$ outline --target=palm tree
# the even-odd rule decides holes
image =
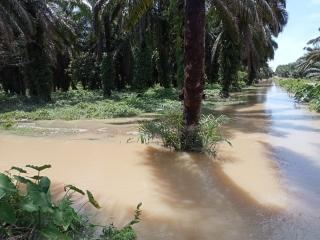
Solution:
[[[46,101],[51,100],[52,82],[52,77],[51,62],[55,61],[56,52],[62,50],[66,42],[71,41],[74,35],[68,24],[56,15],[54,1],[47,1],[41,0],[37,1],[23,0],[5,0],[0,2],[0,25],[5,24],[9,26],[5,29],[0,28],[1,33],[4,35],[12,33],[22,41],[26,50],[25,59],[24,70],[30,94],[33,96],[37,96]]]
[[[297,61],[297,67],[299,71],[303,73],[306,77],[315,78],[319,79],[320,75],[320,37],[316,37],[318,38],[312,39],[307,43],[308,47],[304,48],[307,52],[306,54]]]
[[[201,113],[201,103],[203,95],[204,71],[204,32],[206,7],[215,9],[222,22],[223,37],[216,38],[224,45],[224,51],[220,51],[220,56],[226,60],[222,61],[233,66],[222,66],[222,67],[234,70],[231,72],[227,70],[223,80],[226,86],[224,89],[226,93],[230,84],[232,76],[241,60],[240,55],[236,56],[231,53],[240,48],[240,43],[245,43],[246,55],[250,78],[253,79],[260,62],[265,62],[268,57],[272,57],[274,46],[271,35],[275,36],[281,31],[287,20],[287,15],[285,9],[285,0],[239,1],[226,1],[217,0],[208,2],[206,6],[205,0],[196,1],[194,0],[185,0],[185,67],[183,96],[184,110],[184,133],[182,139],[182,145],[185,150],[191,150],[192,148],[201,146],[201,144],[197,139],[196,133]],[[263,57],[257,59],[257,51],[264,49]],[[258,44],[263,41],[262,48]],[[232,54],[226,55],[228,53]]]
[[[197,135],[198,128],[201,112],[201,104],[203,96],[204,78],[205,36],[205,0],[185,0],[185,33],[184,37],[185,41],[184,43],[185,51],[184,74],[184,88],[183,92],[184,118],[184,127],[182,139],[182,148],[188,151],[200,148],[202,144]]]

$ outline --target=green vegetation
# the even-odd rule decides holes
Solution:
[[[151,140],[160,139],[164,146],[177,151],[182,151],[183,147],[181,141],[183,134],[183,116],[181,112],[174,109],[172,109],[167,111],[158,119],[154,121],[149,121],[141,124],[139,129],[140,135],[140,141],[143,143],[147,143]],[[196,139],[197,143],[191,144],[197,147],[191,150],[193,151],[202,152],[206,152],[210,154],[215,154],[215,148],[217,143],[223,141],[227,141],[220,132],[220,126],[228,120],[225,116],[215,117],[211,115],[206,116],[202,115],[198,128],[198,138]]]
[[[104,97],[103,91],[99,90],[94,91],[88,90],[71,90],[67,92],[55,92],[52,96],[52,101],[48,103],[38,102],[37,99],[31,99],[26,97],[14,95],[8,95],[0,91],[0,127],[5,128],[11,128],[17,121],[26,120],[50,120],[59,119],[66,120],[89,119],[103,119],[121,117],[131,117],[138,116],[145,113],[156,113],[161,114],[165,109],[174,107],[178,110],[182,106],[178,99],[179,91],[173,88],[163,88],[158,85],[143,92],[124,91],[118,92],[114,92],[112,97],[108,98]],[[220,88],[220,84],[210,84],[205,87],[206,100],[204,104],[204,111],[209,112],[213,110],[216,105],[229,105],[242,103],[243,100],[236,98],[223,99],[219,97]],[[241,80],[240,86],[245,85]]]
[[[65,93],[61,92],[53,94],[52,98],[52,102],[46,103],[40,103],[36,100],[17,96],[10,96],[0,92],[0,121],[6,121],[33,120],[39,120],[62,119],[66,120],[85,119],[102,119],[120,117],[129,117],[136,116],[142,113],[155,112],[161,112],[166,106],[179,105],[178,98],[178,91],[174,89],[165,89],[159,86],[140,93],[126,91],[120,92],[115,92],[112,98],[104,98],[102,91],[74,90]]]
[[[311,40],[307,43],[306,52],[303,56],[293,63],[278,66],[275,73],[278,77],[287,78],[278,80],[279,85],[287,90],[294,95],[297,100],[310,103],[310,108],[316,111],[320,112],[320,85],[319,81],[320,77],[320,37]]]
[[[86,89],[94,90],[98,89],[103,90],[105,96],[109,96],[114,89],[122,90],[129,86],[135,89],[144,90],[157,84],[167,88],[173,87],[178,88],[183,87],[184,32],[185,26],[186,3],[182,0],[156,1],[147,0],[131,1],[106,0],[96,1],[72,0],[68,1],[56,0],[41,1],[19,0],[2,0],[0,4],[0,34],[1,38],[0,51],[0,86],[8,93],[35,97],[42,101],[49,101],[55,97],[55,91],[60,90],[65,91],[74,90],[79,83]],[[272,58],[276,45],[273,40],[282,30],[287,21],[286,5],[284,0],[260,1],[252,3],[235,1],[226,2],[220,1],[205,1],[200,4],[206,4],[203,26],[196,26],[195,30],[205,28],[204,36],[206,40],[200,48],[205,58],[205,76],[200,77],[210,83],[219,83],[223,84],[222,94],[227,97],[229,88],[236,79],[236,73],[239,68],[248,73],[247,84],[251,84],[261,76],[268,60]]]
[[[279,85],[287,90],[291,93],[295,95],[294,96],[297,100],[305,102],[309,102],[310,104],[311,109],[320,112],[320,83],[318,82],[311,82],[310,80],[302,79],[282,79],[278,80]]]
[[[54,202],[52,200],[50,189],[51,182],[49,178],[42,175],[42,171],[52,167],[49,165],[37,166],[27,165],[25,169],[17,167],[13,167],[8,171],[4,173],[0,173],[0,239],[30,239],[67,240],[72,239],[77,240],[81,239],[86,240],[92,239],[101,240],[136,240],[136,235],[132,226],[140,221],[141,212],[139,203],[136,209],[134,219],[122,229],[118,229],[113,225],[101,227],[93,224],[84,216],[80,214],[81,208],[77,211],[73,206],[73,198],[75,194],[87,196],[87,200],[82,206],[89,204],[98,209],[100,208],[99,204],[94,198],[91,192],[87,190],[86,192],[72,185],[66,185],[64,188],[65,193],[62,198]],[[35,171],[35,176],[32,172],[28,173],[26,169]]]

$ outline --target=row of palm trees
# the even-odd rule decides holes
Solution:
[[[272,58],[277,45],[274,39],[283,29],[288,19],[285,0],[134,0],[0,0],[0,7],[0,67],[3,73],[2,85],[8,85],[14,92],[25,93],[27,88],[30,96],[37,96],[46,101],[50,100],[52,89],[60,89],[67,91],[71,86],[76,87],[70,75],[82,77],[84,87],[104,89],[106,95],[110,95],[114,87],[120,89],[128,85],[138,88],[151,86],[154,82],[168,88],[172,85],[183,87],[184,114],[185,124],[184,144],[186,149],[193,143],[200,116],[204,82],[220,82],[222,86],[221,96],[228,97],[230,87],[235,80],[238,70],[245,70],[248,74],[248,85],[253,83],[260,68],[265,67],[268,60]]]
[[[127,84],[147,87],[157,82],[166,87],[171,85],[182,86],[184,50],[183,46],[184,12],[184,0],[178,0],[31,0],[3,0],[0,4],[1,59],[0,66],[11,65],[18,62],[20,65],[35,61],[26,49],[33,51],[33,47],[39,46],[47,57],[48,66],[54,69],[54,84],[49,78],[46,93],[55,87],[67,90],[70,84],[70,80],[64,69],[69,65],[70,59],[75,58],[79,52],[92,52],[98,66],[106,54],[115,64],[115,81],[119,89]],[[223,85],[223,95],[227,97],[230,85],[239,68],[245,68],[249,74],[248,85],[253,82],[260,68],[265,65],[268,59],[273,57],[274,50],[277,46],[273,38],[281,32],[287,20],[287,14],[285,8],[285,1],[274,0],[262,1],[250,0],[230,1],[212,0],[205,2],[205,73],[209,82],[220,81]],[[149,66],[149,71],[142,69],[150,74],[141,74],[135,77],[135,69],[139,69],[139,63],[135,64],[138,57],[152,58],[153,64]],[[31,78],[27,83],[27,88],[31,88],[31,94],[40,95],[39,91],[33,87]],[[93,88],[101,87],[102,83],[92,84]],[[145,75],[148,82],[144,83],[140,79]],[[147,68],[148,63],[143,63],[142,67]],[[147,78],[157,79],[151,82]]]

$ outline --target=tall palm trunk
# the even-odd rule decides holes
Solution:
[[[164,8],[165,10],[164,2],[163,0],[159,0],[158,4],[157,29],[157,37],[156,35],[157,47],[159,52],[158,73],[158,77],[160,84],[166,88],[170,88],[170,80],[168,74],[168,68],[169,70],[168,61],[169,61],[168,56],[168,44],[169,46],[168,37],[167,26],[167,22],[164,18]]]
[[[184,90],[183,94],[184,106],[184,129],[182,139],[182,148],[187,151],[191,151],[196,150],[202,147],[202,144],[198,137],[198,128],[201,112],[201,106],[203,95],[204,75],[205,35],[204,37],[205,29],[205,0],[185,0],[185,52],[184,75]]]

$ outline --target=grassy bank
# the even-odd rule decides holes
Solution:
[[[289,92],[293,94],[295,98],[296,99],[300,101],[306,102],[310,104],[310,108],[315,111],[320,112],[320,83],[304,79],[281,79],[277,80],[278,84]]]
[[[42,103],[30,98],[14,96],[10,96],[0,93],[0,120],[12,120],[16,121],[23,120],[48,120],[59,119],[66,120],[89,119],[102,119],[120,117],[131,117],[139,115],[143,113],[152,112],[159,112],[168,105],[178,104],[178,92],[174,89],[165,89],[156,87],[142,93],[130,92],[115,92],[111,98],[104,98],[102,91],[73,90],[66,93],[58,92],[54,93],[52,102],[48,103]]]
[[[53,120],[57,119],[66,120],[91,119],[104,119],[120,117],[131,117],[138,116],[145,113],[162,113],[164,109],[175,107],[179,108],[182,105],[178,99],[179,91],[173,88],[167,89],[157,86],[141,93],[125,91],[114,93],[111,98],[104,98],[102,91],[73,90],[65,93],[61,92],[54,93],[52,102],[48,103],[43,103],[39,102],[35,99],[25,97],[13,96],[9,96],[0,91],[0,121],[9,123],[24,120]],[[205,91],[207,98],[204,105],[206,111],[212,109],[217,105],[232,104],[238,104],[244,101],[238,98],[221,99],[219,96],[220,85],[207,85]]]

